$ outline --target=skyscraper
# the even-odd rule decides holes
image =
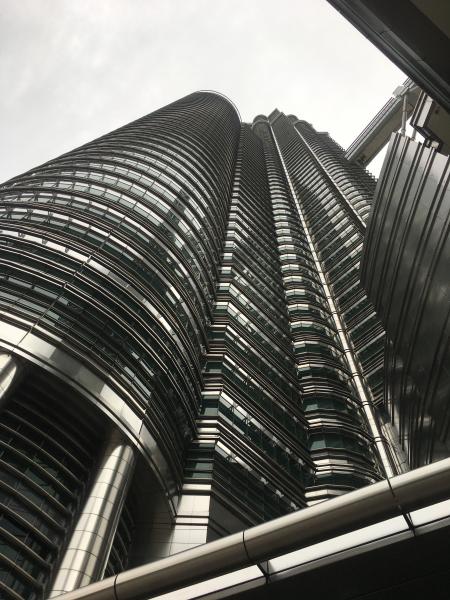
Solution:
[[[199,91],[9,181],[0,187],[1,217],[1,374],[0,591],[7,598],[40,598],[70,590],[147,561],[166,556],[377,481],[404,469],[391,440],[395,437],[382,413],[384,333],[359,283],[358,268],[366,221],[375,184],[369,173],[345,160],[344,151],[325,133],[319,133],[308,123],[275,110],[269,117],[257,116],[252,124],[241,123],[236,108],[220,94]]]

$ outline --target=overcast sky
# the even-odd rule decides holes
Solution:
[[[0,182],[198,89],[212,89],[224,93],[235,102],[244,120],[250,120],[258,114],[271,112],[275,107],[309,121],[320,131],[327,131],[345,148],[406,77],[324,0],[0,0],[0,149]]]

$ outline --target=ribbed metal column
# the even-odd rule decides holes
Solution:
[[[118,430],[113,430],[105,447],[92,488],[76,525],[56,577],[50,597],[82,587],[103,577],[112,544],[135,465],[135,452]]]
[[[7,398],[13,387],[17,382],[22,370],[17,358],[13,354],[7,353],[0,353],[0,410],[2,409]]]

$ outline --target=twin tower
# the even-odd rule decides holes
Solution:
[[[234,106],[219,93],[197,92],[11,180],[0,187],[0,409],[0,596],[10,599],[55,596],[131,567],[205,542],[366,485],[406,469],[383,407],[384,333],[359,282],[359,262],[375,181],[362,167],[347,162],[342,149],[325,133],[318,133],[309,123],[277,111],[242,124]]]

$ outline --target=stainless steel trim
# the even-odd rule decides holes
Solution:
[[[398,473],[391,456],[393,452],[387,452],[385,447],[388,443],[379,429],[372,403],[366,392],[359,368],[354,359],[345,327],[340,317],[322,268],[320,261],[316,252],[314,243],[310,234],[308,226],[291,180],[273,129],[269,126],[284,172],[285,176],[301,222],[317,272],[319,276],[334,323],[348,364],[351,377],[354,383],[364,411],[369,429],[379,455],[385,473],[388,478]],[[297,132],[303,142],[303,137]],[[308,148],[310,147],[304,142]]]
[[[12,353],[4,352],[0,354],[0,410],[2,409],[7,399],[13,388],[17,383],[22,373],[22,366],[18,358]]]
[[[409,522],[406,513],[450,497],[450,458],[395,477],[389,481],[385,480],[333,499],[296,512],[244,531],[123,573],[62,596],[60,600],[146,600],[158,594],[260,562],[290,551],[299,549],[392,517],[400,516]]]
[[[375,195],[361,259],[360,271],[361,283],[374,307],[387,335],[385,367],[386,404],[389,415],[399,432],[401,442],[413,467],[429,463],[448,455],[450,436],[448,426],[450,415],[448,396],[450,381],[449,370],[450,307],[448,300],[450,292],[448,269],[450,258],[450,157],[400,134],[393,134]]]
[[[397,130],[401,124],[401,119],[402,97],[407,99],[407,111],[409,116],[412,112],[421,93],[421,89],[412,81],[408,79],[400,86],[401,92],[395,97],[390,97],[377,113],[358,135],[348,147],[345,154],[345,158],[350,161],[366,166],[381,150],[388,142],[392,132]]]
[[[171,513],[175,514],[175,506],[178,499],[178,491],[172,476],[171,470],[154,437],[148,429],[143,421],[130,406],[131,402],[124,401],[128,398],[127,390],[123,389],[120,395],[107,383],[91,370],[72,357],[62,349],[51,343],[38,337],[30,331],[20,328],[5,321],[0,317],[0,350],[26,359],[53,373],[95,405],[111,419],[124,433],[143,455],[155,474],[166,494]]]
[[[50,594],[50,598],[86,585],[103,577],[122,510],[135,465],[135,452],[120,432],[114,427],[104,450],[93,486],[76,524],[64,556],[60,565]]]
[[[366,223],[349,201],[346,196],[341,190],[338,184],[334,181],[333,177],[329,175],[328,171],[317,154],[294,125],[294,129],[303,143],[325,174],[329,181],[331,181],[333,186],[339,194],[344,203],[344,206],[356,221],[359,228],[364,233],[366,229]],[[277,144],[278,151],[281,157],[281,154]],[[272,129],[272,135],[275,137]],[[284,168],[284,161],[282,161]]]

